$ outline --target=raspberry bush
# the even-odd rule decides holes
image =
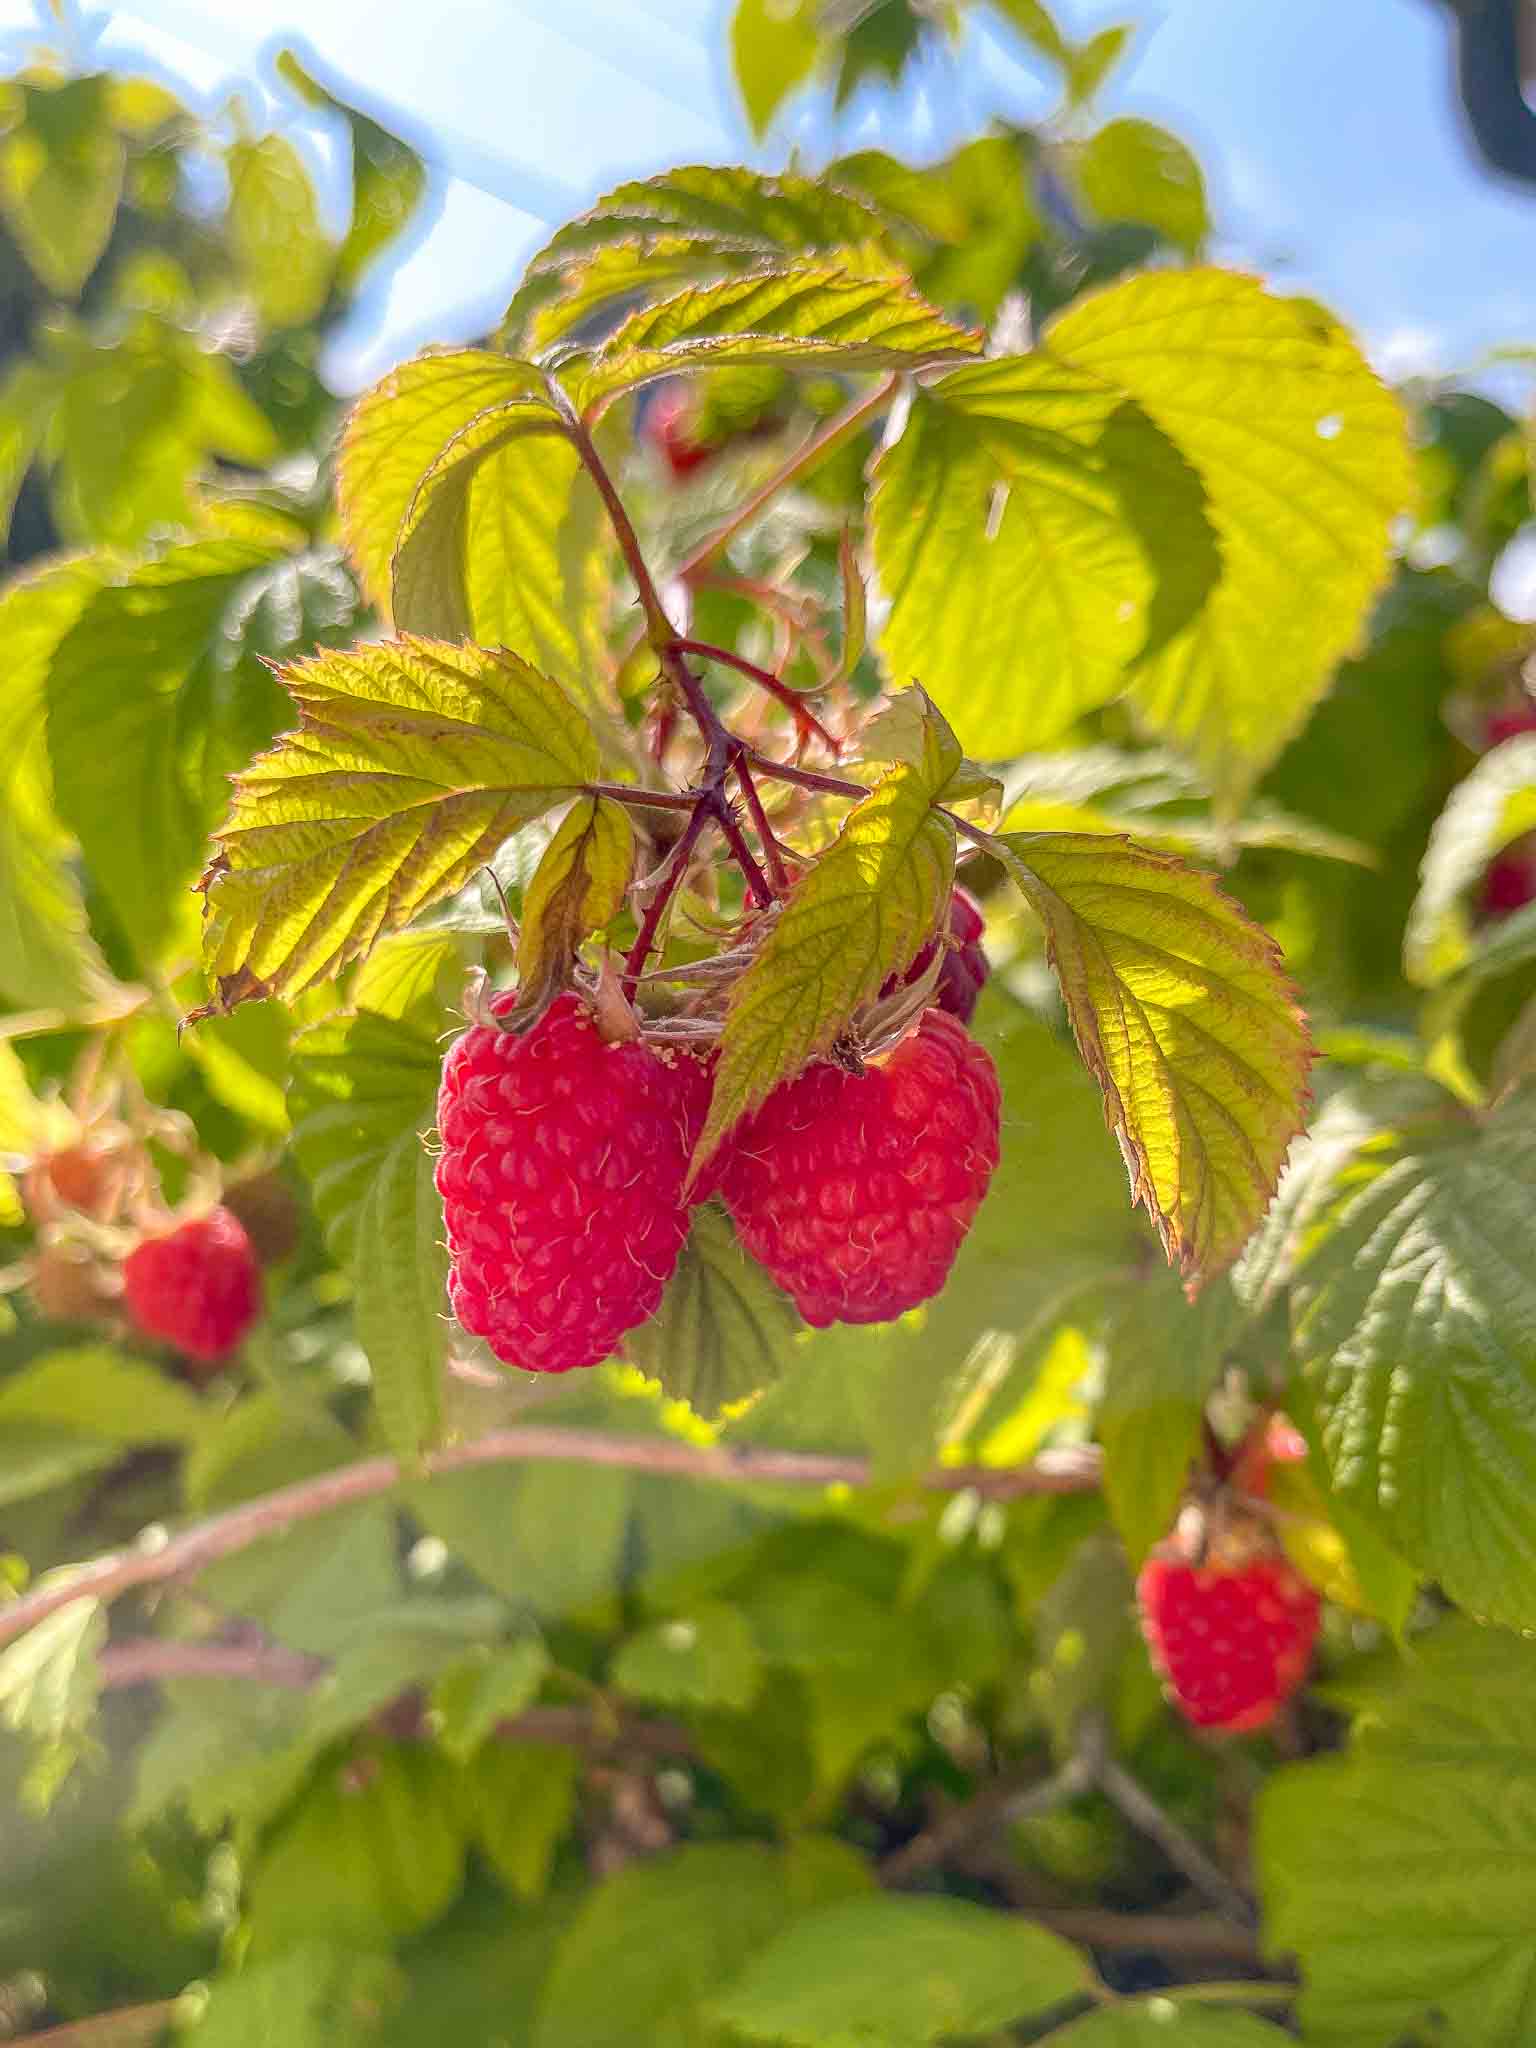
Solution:
[[[0,709],[0,1683],[8,1851],[0,1875],[0,2036],[297,2048],[876,2048],[1047,2041],[1068,2048],[1524,2048],[1534,2029],[1536,1286],[1527,1222],[1536,1163],[1536,631],[1492,603],[1489,578],[1531,527],[1527,369],[1391,390],[1332,313],[1219,261],[1200,168],[1175,136],[1103,109],[1125,34],[1071,35],[1032,1],[836,9],[738,0],[730,50],[763,162],[813,101],[829,150],[779,172],[688,164],[621,187],[551,233],[480,345],[430,349],[344,400],[316,366],[437,175],[417,152],[288,54],[275,62],[282,116],[203,121],[159,84],[41,62],[8,81],[0,157],[9,536]],[[906,164],[866,130],[985,17],[1060,83],[1059,110]],[[308,168],[351,166],[352,214],[337,234]]]

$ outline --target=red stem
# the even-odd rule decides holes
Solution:
[[[789,877],[785,868],[779,843],[768,818],[744,751],[736,755],[733,765],[737,781],[752,817],[754,826],[762,847],[775,893],[783,893],[789,885]]]
[[[784,683],[782,679],[733,651],[695,640],[676,640],[672,650],[731,667],[763,688],[791,713],[798,728],[811,730],[825,743],[836,759],[840,751],[840,743],[806,706],[803,694]]]

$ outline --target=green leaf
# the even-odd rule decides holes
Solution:
[[[1119,23],[1101,30],[1073,51],[1068,70],[1069,97],[1076,105],[1091,101],[1119,62],[1133,36],[1133,24]]]
[[[432,1692],[432,1707],[437,1719],[438,1746],[455,1762],[467,1763],[495,1731],[499,1723],[522,1713],[537,1697],[552,1662],[541,1639],[526,1635],[503,1647],[481,1646],[474,1655],[456,1664],[438,1678]]]
[[[792,1362],[800,1322],[788,1299],[740,1248],[730,1218],[711,1203],[696,1211],[690,1235],[655,1317],[625,1338],[625,1354],[640,1371],[658,1382],[671,1398],[686,1401],[695,1413],[711,1421],[727,1408],[778,1380]]]
[[[846,1892],[856,1874],[827,1858],[809,1860],[802,1849],[780,1853],[752,1842],[690,1845],[661,1858],[628,1866],[590,1891],[559,1948],[545,1990],[529,2048],[636,2048],[728,2048],[722,2029],[709,2023],[704,2008],[723,1981],[753,1955],[795,1911]]]
[[[443,1385],[448,1335],[447,1268],[442,1205],[433,1180],[433,1163],[418,1134],[410,1133],[390,1147],[361,1204],[354,1250],[356,1332],[371,1365],[374,1401],[386,1443],[400,1459],[410,1462],[439,1442],[443,1421]]]
[[[1191,1305],[1169,1275],[1154,1275],[1128,1291],[1109,1324],[1105,1341],[1105,1368],[1094,1430],[1104,1450],[1104,1487],[1112,1516],[1134,1566],[1170,1531],[1199,1444],[1206,1400],[1218,1381],[1240,1316],[1229,1287],[1213,1286]]]
[[[146,966],[190,931],[186,893],[223,799],[223,778],[239,759],[224,739],[219,664],[223,625],[245,579],[273,561],[273,549],[244,542],[211,540],[177,548],[92,594],[52,656],[48,677],[48,735],[57,810],[76,835],[92,872]]]
[[[982,337],[947,320],[918,295],[904,271],[871,267],[851,252],[823,261],[798,263],[791,271],[752,275],[696,286],[633,313],[583,369],[565,373],[579,408],[588,415],[624,390],[679,371],[771,365],[822,373],[914,367],[979,354]]]
[[[352,211],[348,231],[335,257],[335,282],[340,291],[354,292],[373,261],[405,232],[418,212],[426,190],[426,167],[420,155],[404,141],[327,89],[304,67],[292,49],[279,51],[275,64],[278,75],[308,104],[344,118],[349,130],[351,147]]]
[[[1439,2021],[1437,2038],[1469,2048],[1523,2048],[1536,2024],[1536,1939],[1527,1905],[1536,1884],[1536,1654],[1529,1643],[1454,1623],[1436,1633],[1411,1660],[1401,1681],[1358,1722],[1349,1753],[1282,1769],[1265,1785],[1258,1807],[1257,1849],[1269,1947],[1297,1954],[1305,1972],[1299,2007],[1308,2042],[1320,2048],[1384,2048]]]
[[[597,772],[597,745],[582,715],[556,685],[510,653],[403,638],[293,664],[283,671],[301,725],[237,779],[218,854],[206,873],[205,957],[217,990],[217,1010],[257,996],[289,996],[332,976],[426,907],[463,885],[513,829],[573,794]]]
[[[474,1839],[514,1898],[526,1902],[540,1898],[546,1889],[555,1852],[573,1817],[580,1788],[577,1755],[566,1748],[498,1741],[484,1745],[469,1772],[464,1787]]]
[[[269,2048],[278,2040],[287,2048],[362,2048],[377,2038],[380,2018],[400,1997],[402,1977],[391,1957],[306,1938],[272,1959],[212,1980],[204,2014],[190,2038],[201,2048]]]
[[[1536,1537],[1526,1508],[1536,1479],[1536,1278],[1528,1256],[1524,1193],[1536,1164],[1536,1101],[1527,1090],[1479,1125],[1450,1121],[1371,1146],[1340,1180],[1332,1207],[1314,1225],[1295,1289],[1295,1344],[1320,1426],[1321,1446],[1335,1492],[1471,1611],[1519,1627],[1536,1627]]]
[[[761,141],[784,102],[810,77],[824,48],[817,0],[737,0],[730,27],[733,72],[754,136]]]
[[[683,1613],[652,1623],[620,1644],[610,1668],[610,1680],[622,1693],[662,1705],[712,1707],[743,1711],[752,1705],[762,1681],[762,1660],[750,1627],[737,1609],[717,1601],[703,1601]]]
[[[194,1826],[211,1835],[232,1824],[248,1841],[259,1826],[289,1803],[308,1773],[315,1753],[308,1735],[309,1700],[302,1691],[220,1679],[180,1679],[166,1683],[166,1710],[152,1728],[136,1757],[134,1797],[127,1816],[131,1826],[146,1827],[172,1810],[183,1810]]]
[[[455,1665],[488,1634],[500,1632],[508,1618],[505,1605],[484,1595],[452,1598],[409,1598],[357,1613],[338,1647],[334,1663],[310,1693],[304,1735],[315,1753],[409,1691],[424,1686]]]
[[[517,957],[518,986],[527,995],[556,987],[572,962],[582,941],[614,920],[624,906],[634,864],[634,837],[626,807],[610,799],[596,796],[581,799],[572,807],[542,857],[524,897]]]
[[[14,1424],[61,1426],[119,1446],[190,1443],[206,1433],[209,1413],[197,1395],[153,1366],[102,1345],[47,1354],[0,1383],[0,1433]]]
[[[504,331],[542,348],[614,302],[644,290],[648,296],[670,283],[694,282],[754,268],[792,265],[827,250],[874,248],[885,240],[891,223],[877,209],[826,182],[788,173],[770,177],[741,167],[688,166],[615,188],[584,215],[565,225],[532,260],[504,319]]]
[[[344,1758],[330,1756],[284,1818],[270,1830],[245,1886],[252,1954],[264,1956],[311,1936],[316,1928],[360,1946],[386,1943],[426,1926],[443,1912],[460,1887],[465,1842],[456,1772],[426,1745],[391,1745],[372,1739]]]
[[[315,1206],[334,1254],[346,1264],[358,1256],[360,1221],[375,1183],[389,1172],[394,1150],[420,1151],[419,1137],[431,1126],[441,1068],[441,1050],[430,1030],[365,1012],[325,1018],[294,1039],[289,1096],[294,1152],[312,1188]]]
[[[621,1580],[633,1485],[626,1472],[551,1462],[531,1464],[518,1471],[491,1467],[443,1476],[411,1486],[406,1495],[413,1514],[488,1586],[530,1613],[557,1620],[612,1596]],[[571,1542],[572,1502],[580,1501],[581,1543]]]
[[[1036,52],[1064,71],[1072,62],[1073,47],[1042,0],[990,0],[994,9]]]
[[[24,119],[0,140],[0,214],[37,277],[51,292],[76,297],[107,247],[116,217],[125,166],[125,147],[109,121],[106,76],[93,74],[53,83],[32,80],[22,85]]]
[[[748,2039],[812,2048],[922,2048],[947,2036],[985,2034],[1079,1997],[1088,1990],[1093,1976],[1085,1959],[1066,1942],[1029,1922],[955,1899],[878,1896],[848,1898],[795,1921],[765,1947],[714,2003],[715,2013]]]
[[[603,580],[611,534],[599,499],[561,422],[542,397],[516,400],[484,410],[448,442],[421,480],[409,504],[395,549],[390,604],[399,631],[516,647],[573,688],[579,697],[592,698],[606,666],[602,627],[607,595]]]
[[[100,1687],[97,1653],[107,1638],[106,1616],[100,1602],[81,1598],[58,1609],[0,1651],[0,1723],[45,1745],[57,1745],[84,1728],[94,1714]]]
[[[1404,940],[1404,972],[1416,985],[1433,988],[1461,970],[1482,979],[1524,959],[1529,927],[1525,919],[1511,919],[1479,934],[1474,923],[1473,889],[1491,860],[1509,844],[1536,828],[1536,733],[1512,737],[1485,754],[1457,785],[1436,822],[1423,856],[1420,887],[1410,913]]]
[[[323,306],[335,266],[335,253],[322,228],[314,185],[298,151],[284,137],[272,134],[257,140],[232,142],[225,156],[229,180],[229,234],[237,269],[265,321],[273,327],[299,327],[313,320]]]
[[[1217,567],[1197,478],[1160,433],[1103,380],[1042,354],[969,366],[914,394],[903,432],[877,461],[872,507],[874,561],[891,609],[878,641],[887,674],[900,682],[916,676],[949,707],[973,751],[993,759],[1052,741],[1083,714],[1122,691],[1130,665],[1165,612],[1180,618],[1199,602]],[[1160,586],[1149,562],[1149,547],[1158,562],[1175,555]],[[1155,503],[1162,533],[1143,532]]]
[[[0,636],[6,649],[6,689],[0,700],[0,987],[14,1006],[70,1009],[101,989],[106,976],[89,938],[84,907],[75,881],[63,862],[70,840],[55,815],[44,709],[48,669],[58,646],[98,588],[105,565],[86,560],[61,562],[11,585],[0,599]]]
[[[338,457],[336,494],[346,544],[371,602],[388,619],[390,612],[393,558],[401,529],[419,484],[456,436],[490,408],[521,402],[536,406],[545,399],[543,375],[530,365],[491,351],[471,349],[421,357],[398,367],[360,399],[349,416]]]
[[[7,537],[19,492],[43,442],[59,394],[54,377],[35,362],[26,358],[13,364],[0,382],[0,537]]]
[[[1105,222],[1132,221],[1148,225],[1189,254],[1197,253],[1211,229],[1202,173],[1195,157],[1176,136],[1150,122],[1132,117],[1109,122],[1073,153],[1072,165],[1080,191],[1095,214]]]
[[[1174,1988],[1143,2001],[1121,2003],[1089,2015],[1043,2037],[1042,2048],[1283,2048],[1290,2035],[1243,2012],[1210,2010],[1178,2002],[1178,1987]]]
[[[1069,834],[1012,834],[987,840],[1040,918],[1080,1050],[1105,1095],[1106,1113],[1125,1159],[1134,1201],[1144,1205],[1168,1256],[1193,1287],[1232,1260],[1264,1213],[1305,1106],[1310,1042],[1274,942],[1204,875],[1127,840]]]
[[[1104,1713],[1111,1701],[1126,1652],[1134,1638],[1134,1585],[1122,1548],[1110,1531],[1101,1528],[1078,1544],[1065,1566],[1040,1599],[1031,1618],[1035,1659],[1029,1678],[1030,1702],[1050,1733],[1054,1754],[1064,1761],[1080,1751],[1087,1717]]]
[[[910,961],[933,930],[954,878],[954,829],[932,806],[963,762],[953,737],[937,713],[931,713],[922,764],[898,763],[847,815],[835,842],[795,885],[760,951],[732,991],[708,1119],[695,1151],[696,1162],[706,1161],[728,1129],[833,1042],[861,1004],[874,996],[886,977]]]
[[[1403,412],[1338,325],[1309,302],[1273,297],[1251,278],[1212,269],[1144,274],[1078,301],[1046,331],[1046,352],[1137,402],[1193,467],[1204,487],[1219,552],[1220,575],[1197,611],[1142,654],[1132,682],[1132,700],[1147,725],[1193,754],[1232,807],[1306,720],[1340,657],[1351,650],[1389,565],[1391,524],[1410,502],[1414,487]],[[1145,517],[1157,518],[1156,499],[1147,499]]]

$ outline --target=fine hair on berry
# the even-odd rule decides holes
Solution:
[[[940,1292],[987,1189],[999,1157],[1000,1096],[991,1058],[951,1016],[930,1008],[888,1056],[856,1073],[830,1061],[817,1061],[779,1089],[728,1140],[720,1187],[746,1249],[791,1296],[808,1324],[877,1323],[892,1319]]]
[[[450,1257],[449,1296],[461,1327],[484,1340],[502,1363],[543,1373],[597,1364],[612,1354],[625,1333],[655,1314],[688,1232],[688,1211],[681,1194],[691,1151],[707,1109],[709,1081],[705,1063],[685,1050],[656,1050],[639,1039],[605,1043],[588,1008],[574,993],[563,994],[522,1034],[498,1023],[516,1004],[515,991],[494,998],[491,1021],[472,1025],[447,1053],[439,1094],[437,1186],[443,1198]]]
[[[229,1356],[260,1316],[261,1288],[258,1263],[250,1239],[237,1218],[227,1208],[217,1207],[142,1240],[123,1262],[123,1303],[132,1322],[142,1333],[172,1345],[196,1365],[212,1369]]]

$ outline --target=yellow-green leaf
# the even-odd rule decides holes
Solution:
[[[338,460],[337,491],[341,521],[348,548],[372,603],[387,617],[391,612],[391,565],[401,528],[421,480],[457,434],[490,407],[518,400],[536,400],[544,394],[543,377],[533,366],[488,350],[472,349],[422,357],[400,366],[361,398],[349,417]]]
[[[1210,878],[1126,838],[1019,832],[987,841],[1040,918],[1080,1050],[1104,1093],[1107,1118],[1122,1148],[1134,1200],[1146,1206],[1168,1256],[1193,1288],[1235,1256],[1271,1200],[1287,1146],[1303,1120],[1310,1042],[1276,945]]]
[[[730,27],[733,71],[754,136],[761,140],[781,106],[812,73],[827,42],[821,27],[819,0],[738,0]]]
[[[336,281],[343,290],[353,290],[376,256],[404,231],[420,206],[426,187],[426,168],[421,157],[409,145],[351,105],[339,99],[306,70],[292,50],[281,50],[276,59],[276,71],[308,104],[344,117],[350,132],[352,160],[352,218],[336,259]]]
[[[917,293],[906,273],[888,266],[872,267],[851,251],[827,259],[697,286],[634,313],[571,381],[575,400],[585,413],[632,386],[681,370],[770,364],[821,372],[871,370],[958,359],[980,354],[982,336],[948,321]]]
[[[575,792],[597,772],[596,744],[587,723],[559,687],[513,655],[402,638],[322,655],[280,671],[299,712],[300,726],[236,780],[232,809],[206,875],[205,954],[220,1010],[260,995],[289,995],[331,976],[431,903],[461,887],[513,829]]]
[[[1228,799],[1237,800],[1301,726],[1327,686],[1335,665],[1354,645],[1389,565],[1391,523],[1410,503],[1415,488],[1403,411],[1341,328],[1312,303],[1276,297],[1251,277],[1215,270],[1146,273],[1077,302],[1046,330],[1044,352],[1137,402],[1182,453],[1204,485],[1221,571],[1203,604],[1139,660],[1132,682],[1133,701],[1147,725],[1191,751]]]
[[[22,87],[26,117],[0,141],[0,213],[37,277],[51,290],[74,298],[86,281],[110,240],[121,191],[125,160],[124,146],[108,119],[107,79],[98,73],[51,84],[33,80]]]
[[[959,751],[940,719],[930,723],[925,758],[919,763],[900,762],[850,811],[834,843],[796,884],[759,952],[732,992],[709,1114],[695,1157],[706,1161],[727,1129],[832,1042],[888,976],[912,959],[935,924],[954,880],[954,827],[933,808],[937,796],[960,765]]]
[[[612,921],[622,908],[633,868],[635,840],[626,808],[609,798],[591,796],[573,806],[543,856],[524,897],[517,965],[520,989],[527,995],[560,978],[583,940]]]
[[[300,326],[313,319],[324,303],[336,256],[322,228],[314,185],[296,148],[282,136],[269,135],[255,141],[236,141],[226,156],[230,184],[229,231],[238,268],[264,319],[276,327]]]
[[[1095,215],[1107,222],[1131,221],[1148,225],[1188,252],[1197,251],[1211,229],[1203,177],[1197,159],[1177,137],[1151,122],[1124,117],[1106,124],[1073,153],[1072,165],[1080,190]]]

